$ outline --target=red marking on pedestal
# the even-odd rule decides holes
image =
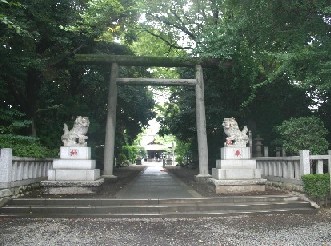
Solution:
[[[70,152],[70,156],[74,156],[78,155],[78,150],[76,149],[71,149]]]
[[[237,157],[241,156],[241,154],[240,150],[236,150],[235,154]]]

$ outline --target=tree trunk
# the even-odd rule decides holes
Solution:
[[[27,74],[27,79],[25,91],[26,91],[26,96],[25,98],[26,102],[24,106],[26,114],[30,118],[32,122],[31,129],[31,136],[36,137],[37,135],[36,118],[36,114],[38,106],[38,97],[40,89],[41,83],[41,76],[40,71],[37,70],[33,68],[30,68]]]
[[[32,121],[31,128],[31,136],[33,137],[37,137],[37,132],[36,123],[35,116],[34,116],[31,121]]]

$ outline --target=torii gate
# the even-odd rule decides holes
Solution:
[[[202,67],[215,67],[219,66],[219,60],[215,59],[167,57],[143,57],[99,54],[77,54],[75,57],[76,62],[88,64],[109,64],[111,70],[109,84],[108,107],[104,153],[104,178],[117,178],[113,175],[114,155],[116,118],[117,96],[117,85],[124,84],[128,85],[132,84],[149,85],[177,85],[195,86],[196,94],[196,117],[199,163],[199,174],[195,177],[200,178],[209,177],[208,170],[208,150],[206,128],[205,108],[204,101],[204,84]],[[174,67],[195,67],[196,71],[195,79],[165,79],[143,78],[119,78],[119,66]]]

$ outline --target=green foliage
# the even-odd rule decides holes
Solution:
[[[165,42],[157,36],[163,33],[159,30],[147,30],[143,29],[142,31],[137,34],[136,38],[133,43],[129,46],[135,54],[139,56],[153,56],[164,57],[162,56],[171,57],[180,57],[187,56],[187,53],[185,51],[176,49],[172,47],[169,47],[169,44]],[[150,76],[154,78],[165,78],[169,79],[173,78],[176,79],[180,77],[177,68],[158,67],[154,67],[150,69],[149,68]],[[152,90],[156,98],[160,94],[169,93],[169,87],[153,87]],[[158,35],[154,35],[157,33]]]
[[[126,1],[108,0],[74,1],[66,0],[52,1],[25,0],[17,2],[13,1],[0,1],[0,56],[7,58],[0,61],[0,110],[5,109],[11,113],[21,112],[24,117],[17,119],[0,111],[0,132],[28,136],[37,136],[41,144],[53,148],[58,148],[61,144],[60,137],[63,132],[63,122],[71,125],[77,115],[88,116],[91,122],[88,143],[91,147],[104,145],[107,105],[109,69],[102,66],[82,66],[72,62],[72,56],[78,52],[87,53],[132,54],[127,46],[112,43],[113,39],[125,31],[127,25],[136,20],[137,15],[133,8],[134,2],[130,0]],[[154,103],[152,96],[147,87],[123,87],[119,89],[116,146],[120,146],[129,143],[154,114],[152,110]],[[146,68],[128,68],[121,71],[124,76],[134,76],[141,77],[146,72]],[[126,131],[128,142],[124,140],[124,129],[129,129]],[[102,152],[99,147],[98,153]]]
[[[127,157],[124,153],[121,153],[117,159],[116,165],[119,167],[122,166],[128,166],[130,163]]]
[[[191,143],[186,143],[182,141],[177,141],[176,144],[176,148],[175,152],[176,156],[176,161],[181,165],[187,164],[188,160],[191,156],[190,155]]]
[[[31,121],[27,120],[24,119],[24,114],[14,109],[10,109],[0,108],[0,134],[16,134],[20,133],[22,129],[24,129],[23,130],[27,128],[31,125]]]
[[[324,200],[326,203],[329,196],[330,198],[330,174],[308,174],[310,175],[306,175],[302,176],[303,186],[304,184],[304,190],[307,195],[318,202],[320,202],[319,203]]]
[[[200,1],[196,5],[180,0],[176,1],[148,4],[142,10],[146,15],[147,23],[144,28],[169,46],[170,51],[173,47],[173,38],[179,43],[178,33],[184,32],[189,41],[194,41],[196,45],[193,54],[232,60],[231,67],[216,69],[204,69],[205,87],[205,98],[209,154],[212,164],[215,158],[219,158],[220,139],[224,138],[221,124],[224,117],[236,117],[240,124],[247,123],[255,136],[259,132],[265,140],[264,144],[269,145],[274,137],[272,130],[274,126],[291,117],[297,117],[309,115],[309,106],[315,103],[307,92],[307,87],[311,93],[314,89],[303,85],[306,81],[309,85],[307,69],[322,57],[322,53],[327,51],[329,40],[325,39],[328,27],[319,10],[326,6],[326,0],[318,4],[305,1],[301,3],[280,1],[239,1],[235,0],[217,1]],[[161,132],[174,134],[179,139],[195,143],[196,139],[195,114],[195,96],[194,91],[187,88],[177,88],[172,90],[171,103],[165,106],[164,117],[160,117],[162,125]],[[319,47],[313,42],[310,47],[308,43],[312,33],[323,38],[323,44]],[[180,73],[182,77],[194,77],[194,73],[183,69]],[[156,23],[162,27],[162,35],[151,28]],[[315,64],[309,71],[315,71]],[[322,60],[328,60],[328,54]],[[197,146],[192,143],[192,149]]]
[[[18,35],[23,35],[27,36],[30,34],[26,31],[28,30],[23,29],[23,25],[22,25],[19,23],[17,23],[17,20],[11,16],[8,16],[6,12],[2,9],[7,9],[11,7],[15,8],[18,11],[20,11],[23,7],[21,3],[12,1],[9,2],[5,0],[1,0],[0,3],[1,6],[0,11],[0,22],[10,30],[12,30]]]
[[[166,56],[168,57],[183,56],[187,55],[185,51],[176,49],[169,47],[169,44],[164,42],[163,40],[158,37],[158,35],[162,35],[161,31],[156,29],[152,35],[151,31],[146,30],[141,32],[137,35],[136,40],[132,43],[131,47],[134,52],[138,55],[145,56],[160,56],[158,57]]]
[[[191,50],[195,45],[199,46],[206,37],[203,32],[204,28],[210,25],[214,25],[218,20],[218,18],[221,14],[221,1],[216,1],[202,0],[195,2],[188,0],[162,1],[160,0],[153,1],[145,0],[139,0],[138,7],[146,19],[144,23],[139,23],[141,28],[161,40],[168,45],[169,49],[184,49]]]
[[[20,135],[20,133],[23,133],[25,129],[31,125],[31,121],[24,120],[24,114],[21,113],[13,109],[0,109],[0,148],[13,148],[13,155],[21,157],[33,157],[37,158],[52,157],[56,156],[56,152],[52,151],[45,147],[40,143],[39,139],[32,137]]]
[[[172,143],[176,141],[175,137],[172,135],[164,135],[162,136],[158,135],[156,136],[155,137],[155,142],[160,143],[160,144],[169,146],[170,145],[171,147]]]
[[[17,135],[7,134],[0,134],[0,147],[3,148],[12,148],[14,157],[15,156],[24,157],[45,158],[55,157],[57,155],[56,151],[52,151],[45,147],[41,145],[38,139],[37,138]]]
[[[298,154],[299,150],[310,150],[312,154],[325,154],[328,148],[328,143],[326,139],[327,131],[323,123],[319,118],[312,116],[313,117],[308,117],[292,118],[283,122],[280,126],[276,127],[277,132],[280,136],[281,140],[286,151],[290,154]]]
[[[42,144],[52,147],[59,147],[64,122],[71,123],[78,114],[90,117],[89,145],[100,146],[104,143],[104,127],[106,119],[108,84],[104,79],[109,77],[106,68],[97,66],[79,66],[70,60],[75,53],[133,54],[127,46],[112,43],[115,39],[132,43],[130,47],[138,55],[184,56],[195,55],[230,59],[232,64],[230,68],[204,69],[205,85],[205,95],[209,156],[217,159],[223,133],[221,124],[224,117],[236,117],[240,125],[244,120],[254,126],[265,140],[265,144],[269,144],[272,138],[271,129],[285,119],[309,115],[308,106],[313,106],[327,127],[331,128],[331,103],[330,28],[330,1],[268,1],[264,0],[252,1],[227,0],[223,1],[201,0],[193,3],[188,0],[160,1],[106,0],[72,1],[68,0],[50,1],[31,0],[13,1],[0,0],[0,57],[6,57],[0,61],[0,108],[25,114],[16,124],[13,117],[8,121],[0,119],[0,132],[38,136]],[[131,145],[134,138],[153,116],[154,101],[148,87],[128,87],[119,88],[116,146],[117,155],[122,151],[121,146]],[[185,142],[191,142],[191,150],[196,150],[195,97],[193,88],[171,88],[171,103],[165,106],[162,122],[164,135],[171,133]],[[194,78],[194,71],[187,69],[151,69],[149,75],[144,68],[122,68],[121,75],[128,77],[171,77]],[[138,12],[146,21],[138,19]],[[185,53],[186,49],[193,52]]]
[[[128,146],[130,145],[126,145],[122,147],[122,153],[119,155],[125,155],[130,162],[132,163],[134,162],[136,158],[145,156],[145,153],[143,148],[135,145]]]
[[[62,29],[79,33],[83,34],[90,37],[94,37],[96,40],[112,42],[115,34],[118,33],[120,29],[120,25],[124,18],[126,9],[122,5],[121,1],[115,0],[91,0],[87,2],[86,7],[79,14],[80,16],[73,25],[61,26]]]
[[[260,88],[257,90],[255,98],[246,109],[246,117],[250,119],[251,121],[256,123],[256,129],[254,129],[254,125],[248,127],[253,130],[253,137],[259,134],[264,138],[264,144],[270,147],[275,143],[275,139],[280,136],[274,131],[274,127],[281,124],[285,120],[304,116],[311,115],[309,108],[311,101],[307,95],[305,90],[288,82],[286,78],[278,78],[276,83],[271,83]],[[281,146],[280,144],[275,146]]]
[[[153,109],[155,103],[153,99],[152,94],[146,87],[124,86],[118,87],[118,93],[117,126],[118,132],[125,133],[126,140],[122,139],[123,143],[131,145],[134,139],[142,130],[142,126],[147,125],[149,120],[153,118],[155,114],[152,109]],[[136,75],[129,74],[128,76],[139,76],[142,72],[136,71]]]

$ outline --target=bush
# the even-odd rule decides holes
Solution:
[[[58,151],[52,151],[45,147],[40,144],[37,138],[25,136],[9,134],[0,134],[0,148],[12,148],[14,156],[25,157],[43,158],[56,156]]]
[[[304,184],[304,190],[307,195],[318,203],[320,203],[324,200],[326,205],[327,203],[327,199],[329,198],[330,190],[330,175],[328,174],[310,174],[302,176],[303,186]]]
[[[125,154],[121,153],[117,159],[117,163],[115,164],[119,167],[122,166],[126,166],[128,162],[128,160]]]
[[[280,126],[276,127],[276,131],[280,136],[280,141],[288,154],[299,154],[299,150],[309,150],[313,154],[325,154],[328,148],[328,143],[326,139],[328,132],[323,123],[319,118],[315,117],[301,117],[299,118],[292,118],[283,122]]]
[[[182,141],[177,141],[176,144],[177,142],[176,151],[175,149],[176,157],[176,163],[177,161],[179,165],[182,165],[186,164],[188,157],[191,157],[191,152],[190,152],[192,145],[191,147],[191,143],[188,142],[186,143]]]
[[[176,156],[176,160],[175,158],[176,162],[180,165],[183,165],[184,163],[184,158],[181,156]]]
[[[142,157],[146,155],[146,153],[144,149],[142,147],[134,145],[126,145],[122,147],[122,151],[120,155],[123,154],[126,156],[127,160],[131,161],[129,162],[134,162],[137,157]]]

